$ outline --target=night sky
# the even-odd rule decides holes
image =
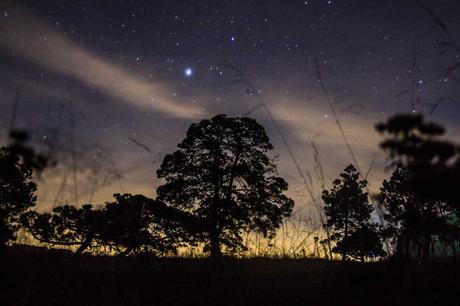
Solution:
[[[425,112],[427,117],[447,126],[451,137],[458,138],[460,108],[454,100],[460,99],[458,73],[445,77],[445,70],[459,59],[457,54],[439,44],[446,40],[445,33],[415,1],[388,0],[368,1],[311,0],[307,1],[72,1],[43,0],[0,3],[0,143],[6,143],[9,126],[29,129],[36,147],[58,159],[58,166],[47,170],[39,182],[39,209],[46,209],[63,202],[82,204],[88,202],[99,203],[110,199],[114,192],[142,193],[153,197],[158,183],[155,172],[164,154],[173,152],[191,123],[222,113],[234,116],[249,114],[265,126],[275,148],[271,155],[279,155],[279,172],[290,184],[289,194],[295,199],[298,210],[308,206],[309,201],[302,180],[281,138],[286,140],[306,177],[310,174],[314,189],[320,192],[319,173],[314,161],[313,141],[317,148],[327,184],[352,160],[339,131],[328,103],[329,98],[339,117],[362,172],[367,172],[372,163],[369,177],[371,190],[377,190],[383,178],[387,176],[385,154],[377,147],[381,138],[373,129],[374,124],[398,112]],[[425,4],[446,24],[453,39],[460,41],[460,2],[456,0],[424,0]],[[321,89],[315,69],[315,58],[326,89],[326,95]],[[265,108],[258,106],[262,100],[272,114],[283,136],[273,124]],[[15,100],[18,107],[14,122],[10,119]],[[429,115],[432,105],[443,97],[442,103]],[[233,68],[240,69],[248,82],[237,82],[243,78]]]

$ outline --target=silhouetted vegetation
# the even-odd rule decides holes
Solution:
[[[434,248],[441,244],[450,248],[455,256],[460,232],[456,217],[459,211],[457,186],[459,182],[459,147],[443,138],[444,130],[441,126],[425,122],[421,115],[397,115],[376,127],[385,137],[381,145],[388,152],[393,174],[383,182],[378,198],[384,209],[384,224],[373,222],[375,210],[367,190],[367,181],[354,165],[349,165],[322,195],[326,220],[324,229],[330,234],[320,244],[329,246],[346,264],[323,261],[296,261],[292,260],[264,261],[258,259],[234,261],[222,258],[218,261],[157,259],[161,256],[177,256],[181,247],[202,246],[215,258],[224,254],[244,254],[243,233],[256,232],[267,238],[273,237],[284,218],[289,216],[295,203],[285,195],[287,183],[277,175],[275,162],[266,155],[272,147],[263,127],[251,118],[231,118],[220,115],[191,126],[176,152],[165,156],[158,173],[166,182],[158,188],[155,200],[142,195],[114,194],[114,200],[100,205],[59,205],[49,212],[41,213],[31,210],[35,203],[35,185],[32,181],[33,164],[17,151],[2,147],[0,158],[2,243],[14,240],[14,234],[22,224],[37,241],[49,247],[58,246],[73,250],[79,256],[73,257],[68,250],[56,251],[17,245],[3,252],[3,271],[20,273],[23,277],[11,279],[12,288],[23,288],[26,292],[15,304],[26,305],[38,298],[51,306],[66,297],[69,305],[87,303],[123,304],[114,292],[131,304],[182,304],[186,299],[201,304],[278,304],[303,305],[309,302],[315,305],[399,305],[404,298],[408,305],[449,304],[442,290],[456,288],[458,264],[438,262],[434,267],[425,261],[436,253]],[[397,259],[389,262],[360,264],[349,261],[388,258]],[[423,269],[399,259],[425,259]],[[61,288],[55,300],[50,300],[42,292],[57,289]],[[17,289],[1,294],[3,301],[11,302]],[[130,260],[99,255],[134,256]],[[91,288],[98,282],[104,283],[103,291]],[[384,247],[384,241],[395,247],[395,251]],[[34,278],[35,285],[23,282]],[[22,256],[18,262],[12,260],[13,256]],[[58,275],[52,282],[47,275]],[[139,287],[133,284],[143,279]],[[319,242],[315,236],[315,249]],[[234,291],[247,293],[234,295]]]
[[[287,189],[287,182],[275,175],[276,167],[266,154],[272,147],[263,127],[251,118],[230,118],[220,115],[191,126],[185,139],[174,154],[166,156],[158,172],[159,177],[166,178],[166,183],[158,188],[157,199],[150,199],[142,195],[114,194],[115,201],[96,206],[89,204],[78,207],[66,204],[55,207],[51,212],[40,213],[29,210],[21,219],[25,227],[37,241],[52,246],[71,247],[77,255],[84,252],[129,255],[148,253],[159,255],[175,254],[179,247],[205,242],[205,251],[210,251],[213,256],[220,256],[222,245],[231,253],[243,249],[241,233],[254,231],[268,237],[273,236],[284,218],[290,215],[294,202],[282,193]],[[27,158],[17,159],[18,168],[30,179],[31,165]],[[18,195],[14,195],[19,202],[24,202]],[[17,150],[10,156],[19,156]]]
[[[458,190],[460,179],[460,171],[459,146],[441,137],[445,132],[443,127],[437,124],[424,122],[422,115],[408,114],[410,115],[396,115],[385,122],[377,125],[376,129],[386,137],[380,147],[389,152],[391,162],[397,168],[389,181],[384,181],[382,189],[382,201],[387,210],[387,219],[397,235],[397,254],[404,257],[414,257],[425,259],[429,257],[432,250],[434,239],[442,237],[452,240],[454,232],[457,240],[460,232],[457,224],[447,224],[448,217],[454,213],[458,214],[459,195]]]
[[[24,165],[30,168],[40,174],[45,168],[56,165],[56,161],[51,159],[51,158],[39,153],[28,143],[30,139],[30,135],[27,130],[17,129],[13,129],[9,131],[9,136],[10,144],[7,146],[11,153],[19,157]]]
[[[21,224],[21,220],[25,214],[35,205],[36,198],[34,194],[37,185],[32,181],[32,168],[27,164],[21,163],[18,155],[13,152],[8,148],[2,147],[0,150],[0,248],[3,248],[5,243],[14,238],[15,233],[19,228]]]
[[[272,147],[263,127],[251,118],[232,118],[219,115],[191,126],[176,152],[165,156],[157,175],[167,181],[157,189],[157,199],[151,199],[142,195],[114,194],[115,200],[101,205],[59,205],[49,212],[39,213],[31,210],[35,202],[35,185],[32,181],[32,169],[41,170],[28,157],[36,154],[30,146],[26,155],[16,149],[2,148],[2,243],[12,240],[21,223],[36,240],[49,246],[69,247],[77,253],[135,255],[146,254],[175,256],[181,247],[204,245],[204,250],[216,257],[221,256],[223,249],[228,254],[235,254],[245,249],[242,237],[243,233],[256,232],[267,238],[273,237],[284,218],[290,215],[294,202],[285,195],[287,183],[276,175],[276,164],[266,154]],[[349,165],[333,183],[331,189],[323,191],[324,211],[326,218],[324,229],[329,235],[320,244],[328,246],[344,260],[349,259],[384,258],[388,255],[403,259],[426,259],[435,253],[434,248],[441,244],[455,254],[460,231],[456,219],[458,212],[459,152],[458,145],[443,138],[444,128],[434,123],[426,123],[421,115],[395,115],[384,123],[377,124],[377,129],[385,138],[380,146],[389,153],[391,165],[395,169],[390,179],[384,181],[377,198],[384,210],[384,223],[378,224],[373,221],[374,207],[370,202],[366,181],[354,165]]]
[[[86,251],[94,253],[108,253],[124,255],[132,255],[147,253],[158,255],[171,254],[176,254],[176,249],[189,239],[190,233],[201,233],[203,230],[198,222],[194,217],[170,207],[165,204],[141,195],[115,194],[115,201],[106,203],[98,207],[87,204],[79,208],[71,205],[64,205],[56,207],[49,213],[29,213],[26,225],[33,237],[41,242],[53,245],[64,246],[76,246],[75,254],[81,254]]]
[[[287,189],[287,182],[275,175],[276,165],[266,154],[272,147],[263,127],[251,118],[230,118],[223,115],[218,115],[209,120],[203,120],[199,123],[191,125],[184,140],[178,145],[179,150],[170,155],[166,155],[158,172],[158,176],[165,179],[167,183],[157,188],[158,200],[164,201],[177,208],[188,212],[200,219],[207,225],[205,236],[194,237],[205,242],[212,256],[220,256],[222,245],[231,251],[238,251],[242,246],[242,231],[257,231],[266,236],[273,235],[281,223],[283,218],[289,216],[294,202],[282,193]]]
[[[84,205],[79,208],[72,205],[63,205],[54,208],[51,213],[30,213],[26,221],[26,225],[32,235],[39,241],[53,245],[68,246],[77,246],[76,254],[80,254],[102,239],[101,235],[102,228],[105,224],[103,218],[102,211],[94,209],[91,205]]]
[[[104,229],[103,238],[106,243],[114,246],[115,249],[123,255],[136,254],[147,252],[154,254],[162,254],[175,251],[174,236],[166,234],[166,230],[161,227],[161,219],[157,220],[154,210],[151,206],[157,204],[155,201],[139,195],[134,196],[130,195],[115,195],[116,201],[106,204],[104,208],[104,213],[106,228]]]
[[[457,137],[449,139],[444,125],[459,114],[455,87],[460,80],[460,46],[457,26],[444,21],[455,20],[455,1],[443,0],[431,8],[426,0],[399,1],[295,1],[203,2],[143,1],[118,1],[112,5],[90,4],[97,1],[48,1],[5,1],[0,11],[0,50],[3,66],[0,99],[13,98],[10,123],[0,122],[0,259],[0,306],[19,305],[265,305],[393,305],[404,306],[459,305],[460,276],[460,144]],[[172,144],[160,143],[184,124],[191,124],[182,139],[169,155],[159,151]],[[369,129],[379,132],[384,159],[370,148]],[[410,113],[395,114],[361,132],[363,121],[402,110]],[[278,156],[264,127],[249,115],[266,121],[284,166],[279,173]],[[242,114],[234,117],[221,114],[193,123],[185,121],[219,110]],[[126,149],[129,143],[149,156],[147,160]],[[146,186],[144,164],[156,178]],[[150,188],[149,196],[131,193],[126,186],[139,190]],[[241,86],[246,99],[239,101],[235,89]],[[396,94],[389,104],[383,96],[394,90]],[[439,117],[449,121],[437,123],[426,120]],[[273,77],[256,76],[271,70]],[[2,103],[2,120],[8,109]],[[291,197],[301,199],[297,207]],[[14,98],[10,87],[17,87]],[[308,108],[309,114],[296,113]],[[113,198],[105,196],[110,188]],[[425,26],[431,22],[435,31]]]
[[[381,238],[376,225],[370,220],[373,207],[369,202],[368,192],[363,191],[367,184],[367,180],[360,180],[358,170],[352,165],[350,165],[340,174],[341,178],[334,180],[332,190],[323,190],[323,200],[325,204],[325,212],[327,219],[326,225],[331,233],[329,239],[337,244],[332,249],[333,252],[341,254],[343,262],[349,257],[363,260],[367,257],[376,257],[384,255]]]

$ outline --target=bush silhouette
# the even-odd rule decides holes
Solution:
[[[104,243],[114,248],[119,253],[123,255],[138,254],[147,252],[158,255],[176,252],[176,247],[179,239],[177,223],[175,227],[169,222],[174,222],[174,217],[170,216],[165,205],[141,195],[119,194],[114,194],[116,201],[107,203],[104,208],[104,220],[105,224],[102,236]]]
[[[76,254],[81,254],[92,247],[101,246],[102,240],[103,229],[105,225],[105,220],[102,210],[93,208],[92,205],[86,204],[79,208],[72,205],[63,205],[56,207],[49,213],[41,213],[34,212],[29,215],[27,222],[27,227],[32,234],[37,240],[54,245],[69,246],[73,246],[77,247]]]
[[[188,241],[189,233],[201,233],[203,229],[197,220],[188,214],[176,210],[163,203],[141,195],[121,194],[114,194],[115,201],[106,203],[97,207],[87,204],[78,208],[72,205],[63,205],[56,207],[49,213],[29,212],[27,219],[26,226],[35,238],[42,242],[54,245],[69,246],[76,246],[76,254],[81,254],[86,251],[96,251],[103,249],[112,253],[124,255],[134,255],[147,252],[157,255],[171,253],[175,253],[177,247]]]

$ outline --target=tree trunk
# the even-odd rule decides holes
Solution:
[[[346,249],[346,245],[348,242],[348,213],[347,211],[347,215],[345,219],[345,223],[344,236],[343,241],[346,243],[342,243],[342,261],[345,261],[346,259],[346,253],[347,255]]]
[[[92,239],[93,238],[89,239],[88,239],[81,244],[75,253],[76,255],[80,255],[91,245]]]
[[[210,233],[210,254],[211,258],[220,258],[222,255],[220,247],[220,239],[219,235],[216,230],[215,230]]]
[[[220,186],[222,180],[220,170],[220,148],[218,144],[214,151],[213,169],[214,183],[213,204],[211,208],[211,225],[209,234],[210,242],[210,254],[211,258],[216,258],[221,257],[220,243],[219,238],[220,238],[220,234],[218,230],[219,226],[219,219],[221,201],[220,196]]]

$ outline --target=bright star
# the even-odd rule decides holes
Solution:
[[[193,70],[190,68],[186,68],[184,72],[187,77],[189,77],[193,75]]]

